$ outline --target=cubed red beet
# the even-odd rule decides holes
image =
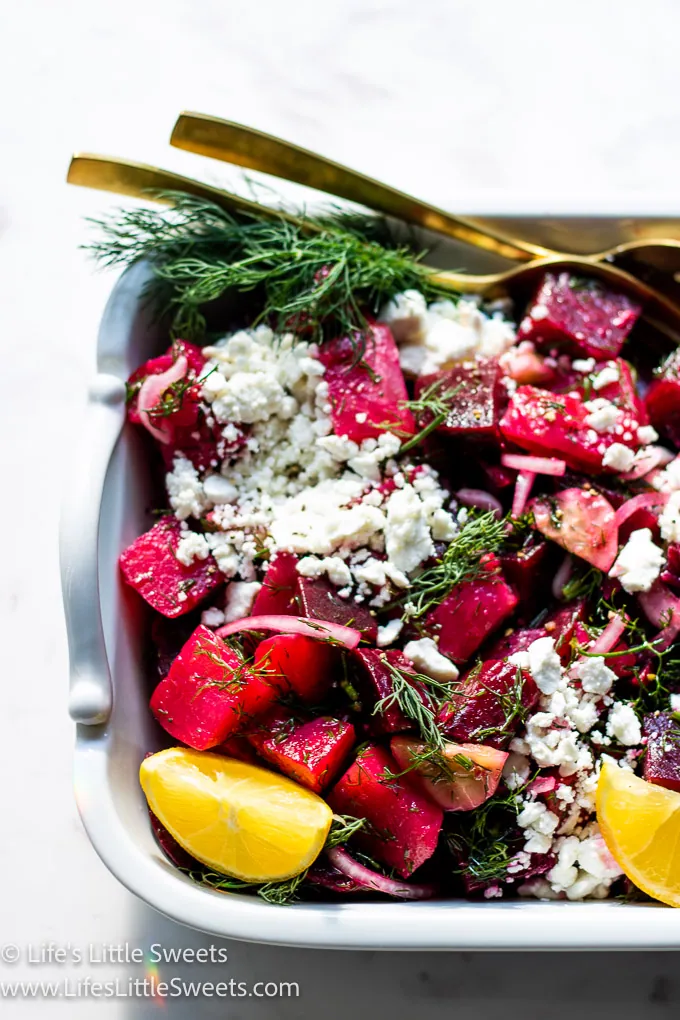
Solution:
[[[298,575],[296,567],[298,560],[294,554],[287,552],[277,552],[270,562],[263,581],[262,586],[257,595],[252,608],[252,615],[297,615],[299,611],[296,600]]]
[[[399,360],[398,349],[388,326],[371,322],[364,337],[357,337],[354,343],[348,336],[322,344],[319,357],[325,367],[324,380],[328,384],[334,432],[358,443],[369,438],[376,438],[386,431],[394,431],[398,436],[411,435],[416,431],[412,413],[405,405],[408,395]],[[359,350],[363,342],[364,351]]]
[[[159,683],[151,698],[151,710],[159,722],[173,737],[198,750],[204,750],[224,743],[227,738],[251,725],[253,719],[270,707],[277,693],[264,679],[247,668],[234,650],[202,624],[194,632],[172,664],[166,678]]]
[[[285,709],[276,709],[261,719],[260,724],[248,733],[248,739],[260,755],[275,766],[283,773],[318,794],[335,779],[352,750],[355,740],[354,728],[350,723],[329,717],[320,717],[302,722]]]
[[[519,628],[512,630],[509,634],[505,634],[497,640],[489,647],[485,649],[485,658],[496,660],[503,659],[522,651],[526,651],[535,640],[546,637],[546,631],[542,628]]]
[[[336,588],[324,578],[312,578],[298,577],[297,601],[299,606],[299,615],[309,618],[350,627],[360,631],[364,640],[371,643],[375,641],[377,636],[377,623],[369,610],[349,599],[341,599]]]
[[[680,725],[670,712],[658,712],[645,717],[643,733],[648,739],[644,763],[644,777],[647,782],[680,792]]]
[[[518,597],[524,616],[538,606],[542,601],[545,605],[545,592],[548,586],[547,582],[549,565],[549,545],[545,542],[538,542],[526,546],[516,551],[500,555],[500,561],[503,575],[512,586]]]
[[[394,677],[388,666],[396,667],[403,675],[414,674],[413,664],[398,650],[368,649],[356,649],[352,657],[357,667],[356,684],[362,701],[370,715],[370,728],[374,734],[387,734],[411,731],[416,728],[413,720],[406,717],[396,703],[389,705],[373,715],[373,710],[378,703],[392,694],[394,689]],[[423,693],[414,685],[422,700],[426,700]]]
[[[411,783],[406,776],[396,778],[401,770],[388,751],[379,746],[367,745],[358,754],[356,760],[338,782],[329,795],[328,802],[336,813],[347,814],[367,819],[368,827],[364,832],[360,830],[354,838],[371,856],[397,871],[402,877],[407,878],[435,852],[444,812]]]
[[[438,722],[445,735],[458,742],[484,743],[499,748],[505,747],[521,725],[528,712],[537,703],[539,692],[530,673],[504,660],[500,661],[488,660],[470,670],[460,684],[455,695],[441,709]]]
[[[650,421],[660,434],[670,440],[676,448],[680,448],[680,349],[669,356],[659,372],[659,376],[650,386],[646,395],[645,402]]]
[[[555,394],[530,386],[522,386],[512,395],[507,409],[499,425],[504,439],[536,455],[562,458],[573,469],[590,473],[601,473],[603,456],[609,446],[616,442],[634,449],[638,449],[637,430],[640,423],[631,411],[623,408],[618,414],[622,432],[597,433],[586,421],[589,413],[580,395],[571,394]]]
[[[259,760],[251,744],[245,735],[238,734],[229,738],[221,744],[211,748],[211,751],[249,764],[263,764]]]
[[[457,586],[424,620],[424,630],[438,640],[439,652],[458,663],[466,662],[483,642],[505,620],[512,614],[518,603],[517,596],[507,583],[500,572],[497,557],[489,556],[487,563],[488,575]]]
[[[136,590],[149,605],[167,617],[174,618],[187,613],[203,601],[208,594],[225,580],[212,556],[204,560],[196,560],[188,567],[178,561],[175,554],[181,535],[180,522],[170,516],[161,519],[147,532],[135,540],[120,556],[120,566],[126,582]]]
[[[546,273],[518,331],[518,340],[529,340],[540,348],[562,347],[570,351],[601,360],[617,356],[641,312],[641,306],[626,295],[610,290],[597,281],[578,278],[566,271],[558,274]]]
[[[497,359],[486,359],[461,363],[449,370],[418,378],[416,385],[416,397],[420,398],[424,392],[428,391],[441,398],[451,409],[446,421],[439,427],[439,431],[457,436],[496,439],[498,435],[498,426],[506,393],[501,383],[502,376]],[[424,427],[429,422],[425,416],[419,424]],[[450,391],[451,397],[445,397]]]
[[[680,545],[674,543],[668,546],[667,555],[667,566],[660,576],[661,581],[676,591],[680,589]]]
[[[254,664],[257,671],[272,675],[269,682],[284,694],[293,694],[307,704],[313,705],[320,702],[330,689],[338,662],[338,650],[326,643],[303,635],[274,635],[262,641],[256,649]]]
[[[543,624],[544,636],[552,637],[555,642],[555,649],[562,661],[563,665],[567,664],[571,657],[571,645],[577,626],[583,623],[585,616],[585,600],[578,600],[555,610],[546,619]]]

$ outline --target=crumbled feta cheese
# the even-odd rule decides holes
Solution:
[[[619,381],[619,371],[616,364],[609,364],[593,377],[592,385],[594,390],[598,391],[611,384]]]
[[[680,543],[680,491],[676,491],[671,493],[666,504],[659,518],[661,537],[666,541],[672,543]]]
[[[586,402],[584,406],[590,412],[585,419],[585,423],[599,433],[605,433],[609,431],[616,425],[619,415],[619,411],[615,404],[604,398],[598,398],[594,400]]]
[[[594,370],[596,363],[595,358],[590,358],[586,359],[574,359],[572,362],[572,368],[576,371],[583,374],[589,374]]]
[[[225,606],[225,622],[230,623],[249,616],[255,599],[262,586],[259,582],[243,582],[233,581],[227,586]]]
[[[339,587],[344,587],[352,584],[352,574],[346,562],[337,556],[320,559],[310,556],[301,559],[297,565],[297,571],[304,577],[318,577],[326,574],[331,583]]]
[[[166,475],[166,486],[171,507],[175,512],[176,517],[183,520],[191,516],[198,518],[202,515],[206,507],[206,503],[202,484],[195,467],[188,459],[181,455],[176,455],[174,459],[173,470]]]
[[[653,583],[658,577],[664,562],[664,555],[661,549],[653,543],[651,529],[644,528],[632,532],[627,543],[619,554],[608,576],[620,579],[623,588],[628,592],[649,591]]]
[[[403,488],[395,490],[390,496],[387,502],[387,520],[385,530],[385,547],[388,558],[404,573],[409,574],[425,560],[434,554],[434,545],[428,523],[425,505],[412,485],[407,485]]]
[[[219,627],[225,623],[225,615],[223,611],[216,607],[210,607],[202,612],[201,619],[201,624],[212,629]]]
[[[422,339],[427,319],[427,304],[423,294],[415,290],[407,290],[395,296],[382,310],[380,314],[380,320],[388,324],[397,343],[419,343]]]
[[[656,442],[659,438],[658,432],[650,425],[639,426],[637,433],[637,440],[643,445],[648,445]]]
[[[377,645],[379,648],[386,647],[393,643],[399,636],[403,628],[403,622],[399,619],[393,619],[383,626],[378,626]]]
[[[210,548],[206,539],[203,535],[191,531],[187,531],[182,534],[177,547],[175,555],[177,560],[185,566],[189,566],[196,560],[206,560],[210,554]]]
[[[609,467],[619,472],[625,472],[630,470],[634,463],[635,455],[633,451],[621,443],[615,442],[605,451],[603,458],[602,464],[605,468]]]
[[[528,651],[521,651],[511,654],[508,658],[509,663],[523,669],[530,669],[530,657]]]
[[[533,641],[528,650],[530,672],[539,690],[544,694],[551,694],[556,691],[562,682],[562,670],[560,658],[555,651],[555,641],[550,636]]]
[[[238,490],[233,484],[221,475],[213,474],[207,476],[203,483],[203,493],[206,501],[215,505],[235,502],[238,496]]]
[[[606,664],[604,657],[600,656],[587,656],[578,661],[571,669],[572,674],[581,680],[582,688],[584,692],[602,695],[608,693],[616,678],[616,674]]]
[[[641,726],[636,714],[630,703],[615,702],[610,711],[607,722],[607,733],[621,743],[627,746],[639,745],[642,738]]]
[[[435,642],[430,637],[408,642],[403,651],[404,656],[410,660],[419,672],[436,680],[445,681],[458,679],[459,671],[452,661],[440,653]]]
[[[531,773],[531,766],[528,757],[511,750],[504,764],[502,773],[505,784],[511,790],[516,790],[522,787],[528,780]]]
[[[667,464],[665,470],[659,472],[654,478],[652,484],[657,490],[665,492],[671,492],[680,489],[680,454]]]

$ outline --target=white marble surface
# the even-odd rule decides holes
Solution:
[[[66,189],[63,180],[70,152],[77,148],[125,155],[220,180],[225,174],[196,157],[168,149],[166,139],[179,108],[199,109],[256,124],[450,206],[468,210],[678,208],[679,5],[672,0],[574,0],[566,6],[531,0],[480,4],[474,0],[259,0],[131,0],[94,4],[81,0],[6,2],[0,6],[0,255],[2,552],[0,585],[3,667],[1,702],[0,944],[57,942],[81,948],[93,942],[198,946],[206,940],[159,917],[128,895],[97,861],[78,822],[70,784],[71,726],[65,713],[66,657],[57,575],[56,531],[60,490],[69,480],[69,449],[92,366],[96,326],[111,280],[94,273],[76,246],[85,238],[82,217],[111,206],[109,197]],[[358,1016],[488,1018],[671,1017],[680,1003],[675,954],[511,956],[358,954],[287,950],[231,944],[229,966],[201,968],[202,977],[299,980],[301,1000],[168,1002],[168,1016],[281,1018]],[[153,1016],[155,1003],[120,999],[92,1005],[69,1001],[0,1003],[2,1016]],[[44,978],[64,976],[63,970],[0,965],[0,980],[21,973]],[[137,971],[124,966],[109,969],[121,978]]]

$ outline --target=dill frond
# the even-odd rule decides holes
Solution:
[[[372,714],[378,714],[396,705],[407,718],[415,722],[422,737],[428,744],[441,749],[444,745],[444,740],[437,725],[436,713],[445,698],[451,695],[452,690],[449,684],[439,682],[423,674],[411,673],[403,670],[385,659],[385,665],[389,672],[392,680],[392,692],[376,703]]]

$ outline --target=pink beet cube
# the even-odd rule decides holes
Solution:
[[[439,427],[439,431],[458,436],[497,439],[502,406],[506,392],[501,383],[501,373],[498,362],[492,359],[462,363],[449,370],[422,377],[416,382],[416,397],[420,399],[425,391],[440,397],[451,409],[446,421]],[[419,424],[424,426],[429,423],[424,419]]]
[[[489,660],[476,666],[464,677],[457,693],[442,707],[438,722],[445,735],[458,742],[482,743],[499,748],[506,746],[519,728],[529,711],[538,702],[539,692],[528,670],[521,669],[505,660],[499,661]]]
[[[504,576],[516,592],[523,612],[532,611],[539,605],[544,605],[545,591],[549,568],[549,545],[545,541],[527,545],[519,550],[501,555],[500,562]]]
[[[398,349],[387,325],[371,323],[365,337],[357,337],[354,343],[347,336],[321,345],[319,356],[325,367],[325,380],[328,384],[334,432],[358,443],[369,438],[376,438],[386,431],[393,431],[398,435],[412,435],[415,431],[414,415],[404,406],[409,397],[399,362]],[[363,340],[366,349],[359,350]]]
[[[276,709],[262,719],[260,725],[248,733],[248,738],[259,754],[286,775],[318,794],[335,779],[354,746],[355,739],[354,728],[350,723],[328,717],[321,717],[305,721],[298,720],[293,714],[282,709]]]
[[[262,586],[255,599],[252,610],[252,615],[297,615],[299,611],[296,601],[298,575],[297,570],[297,557],[291,553],[278,551],[272,559],[266,572]]]
[[[301,635],[281,634],[266,639],[258,645],[255,655],[255,667],[257,671],[267,674],[270,683],[285,695],[294,694],[299,700],[311,705],[318,704],[328,693],[334,678],[339,659],[338,650],[325,642]]]
[[[545,275],[518,331],[518,340],[529,340],[539,347],[546,348],[557,346],[600,360],[617,356],[641,312],[641,306],[627,296],[608,289],[596,281],[576,278],[566,271],[557,275],[549,272]]]
[[[155,609],[167,617],[178,617],[195,608],[216,587],[223,582],[223,577],[211,555],[205,560],[196,560],[188,567],[178,561],[175,554],[181,533],[180,524],[174,517],[163,517],[147,532],[135,540],[120,556],[120,567],[126,581]]]
[[[507,583],[500,572],[497,557],[489,556],[487,560],[488,575],[456,587],[425,619],[425,630],[438,640],[439,652],[459,663],[466,662],[487,637],[506,619],[512,614],[518,603],[517,596]]]
[[[599,433],[586,422],[589,412],[580,396],[572,394],[555,394],[530,386],[522,386],[513,395],[500,424],[501,433],[506,440],[534,454],[564,459],[575,470],[596,473],[602,471],[602,459],[607,448],[616,442],[638,449],[637,430],[640,423],[636,415],[628,409],[620,408],[616,426],[621,426],[622,432]]]
[[[312,619],[324,621],[354,628],[362,633],[364,641],[374,642],[377,636],[377,622],[368,609],[350,600],[341,598],[338,594],[337,588],[323,578],[307,578],[299,576],[298,581],[297,603],[299,607],[299,615]]]
[[[224,743],[227,738],[251,725],[253,719],[270,707],[277,693],[262,677],[246,668],[237,653],[207,628],[199,625],[173,662],[167,675],[157,686],[151,698],[151,710],[158,721],[173,737],[198,750],[204,750]]]
[[[391,665],[399,669],[402,674],[414,674],[413,664],[398,650],[382,650],[369,648],[356,650],[353,654],[357,667],[356,682],[361,698],[362,704],[370,714],[378,703],[392,694],[394,689],[394,676],[389,667]],[[375,714],[371,714],[371,731],[377,734],[399,733],[416,729],[414,722],[405,716],[396,703],[383,708]],[[424,702],[426,698],[419,689],[417,684],[413,684]]]
[[[680,724],[670,713],[658,712],[644,718],[644,734],[648,739],[644,763],[644,777],[647,782],[680,792]]]
[[[650,386],[646,396],[646,407],[652,424],[660,434],[670,440],[676,447],[680,449],[680,350],[670,355],[662,367],[659,376]]]
[[[138,424],[142,423],[138,407],[138,393],[144,380],[149,376],[162,374],[170,368],[181,354],[187,358],[187,376],[173,386],[169,398],[167,419],[175,426],[192,425],[196,420],[198,409],[198,388],[187,384],[198,378],[205,365],[205,359],[200,348],[186,341],[176,340],[164,354],[147,361],[132,373],[128,381],[128,399],[127,414],[130,421]]]
[[[404,776],[395,778],[402,771],[388,751],[378,746],[368,745],[359,752],[355,761],[340,779],[329,795],[328,802],[336,813],[347,814],[368,819],[369,829],[358,833],[355,839],[369,854],[407,878],[434,853],[443,820],[443,811]]]

